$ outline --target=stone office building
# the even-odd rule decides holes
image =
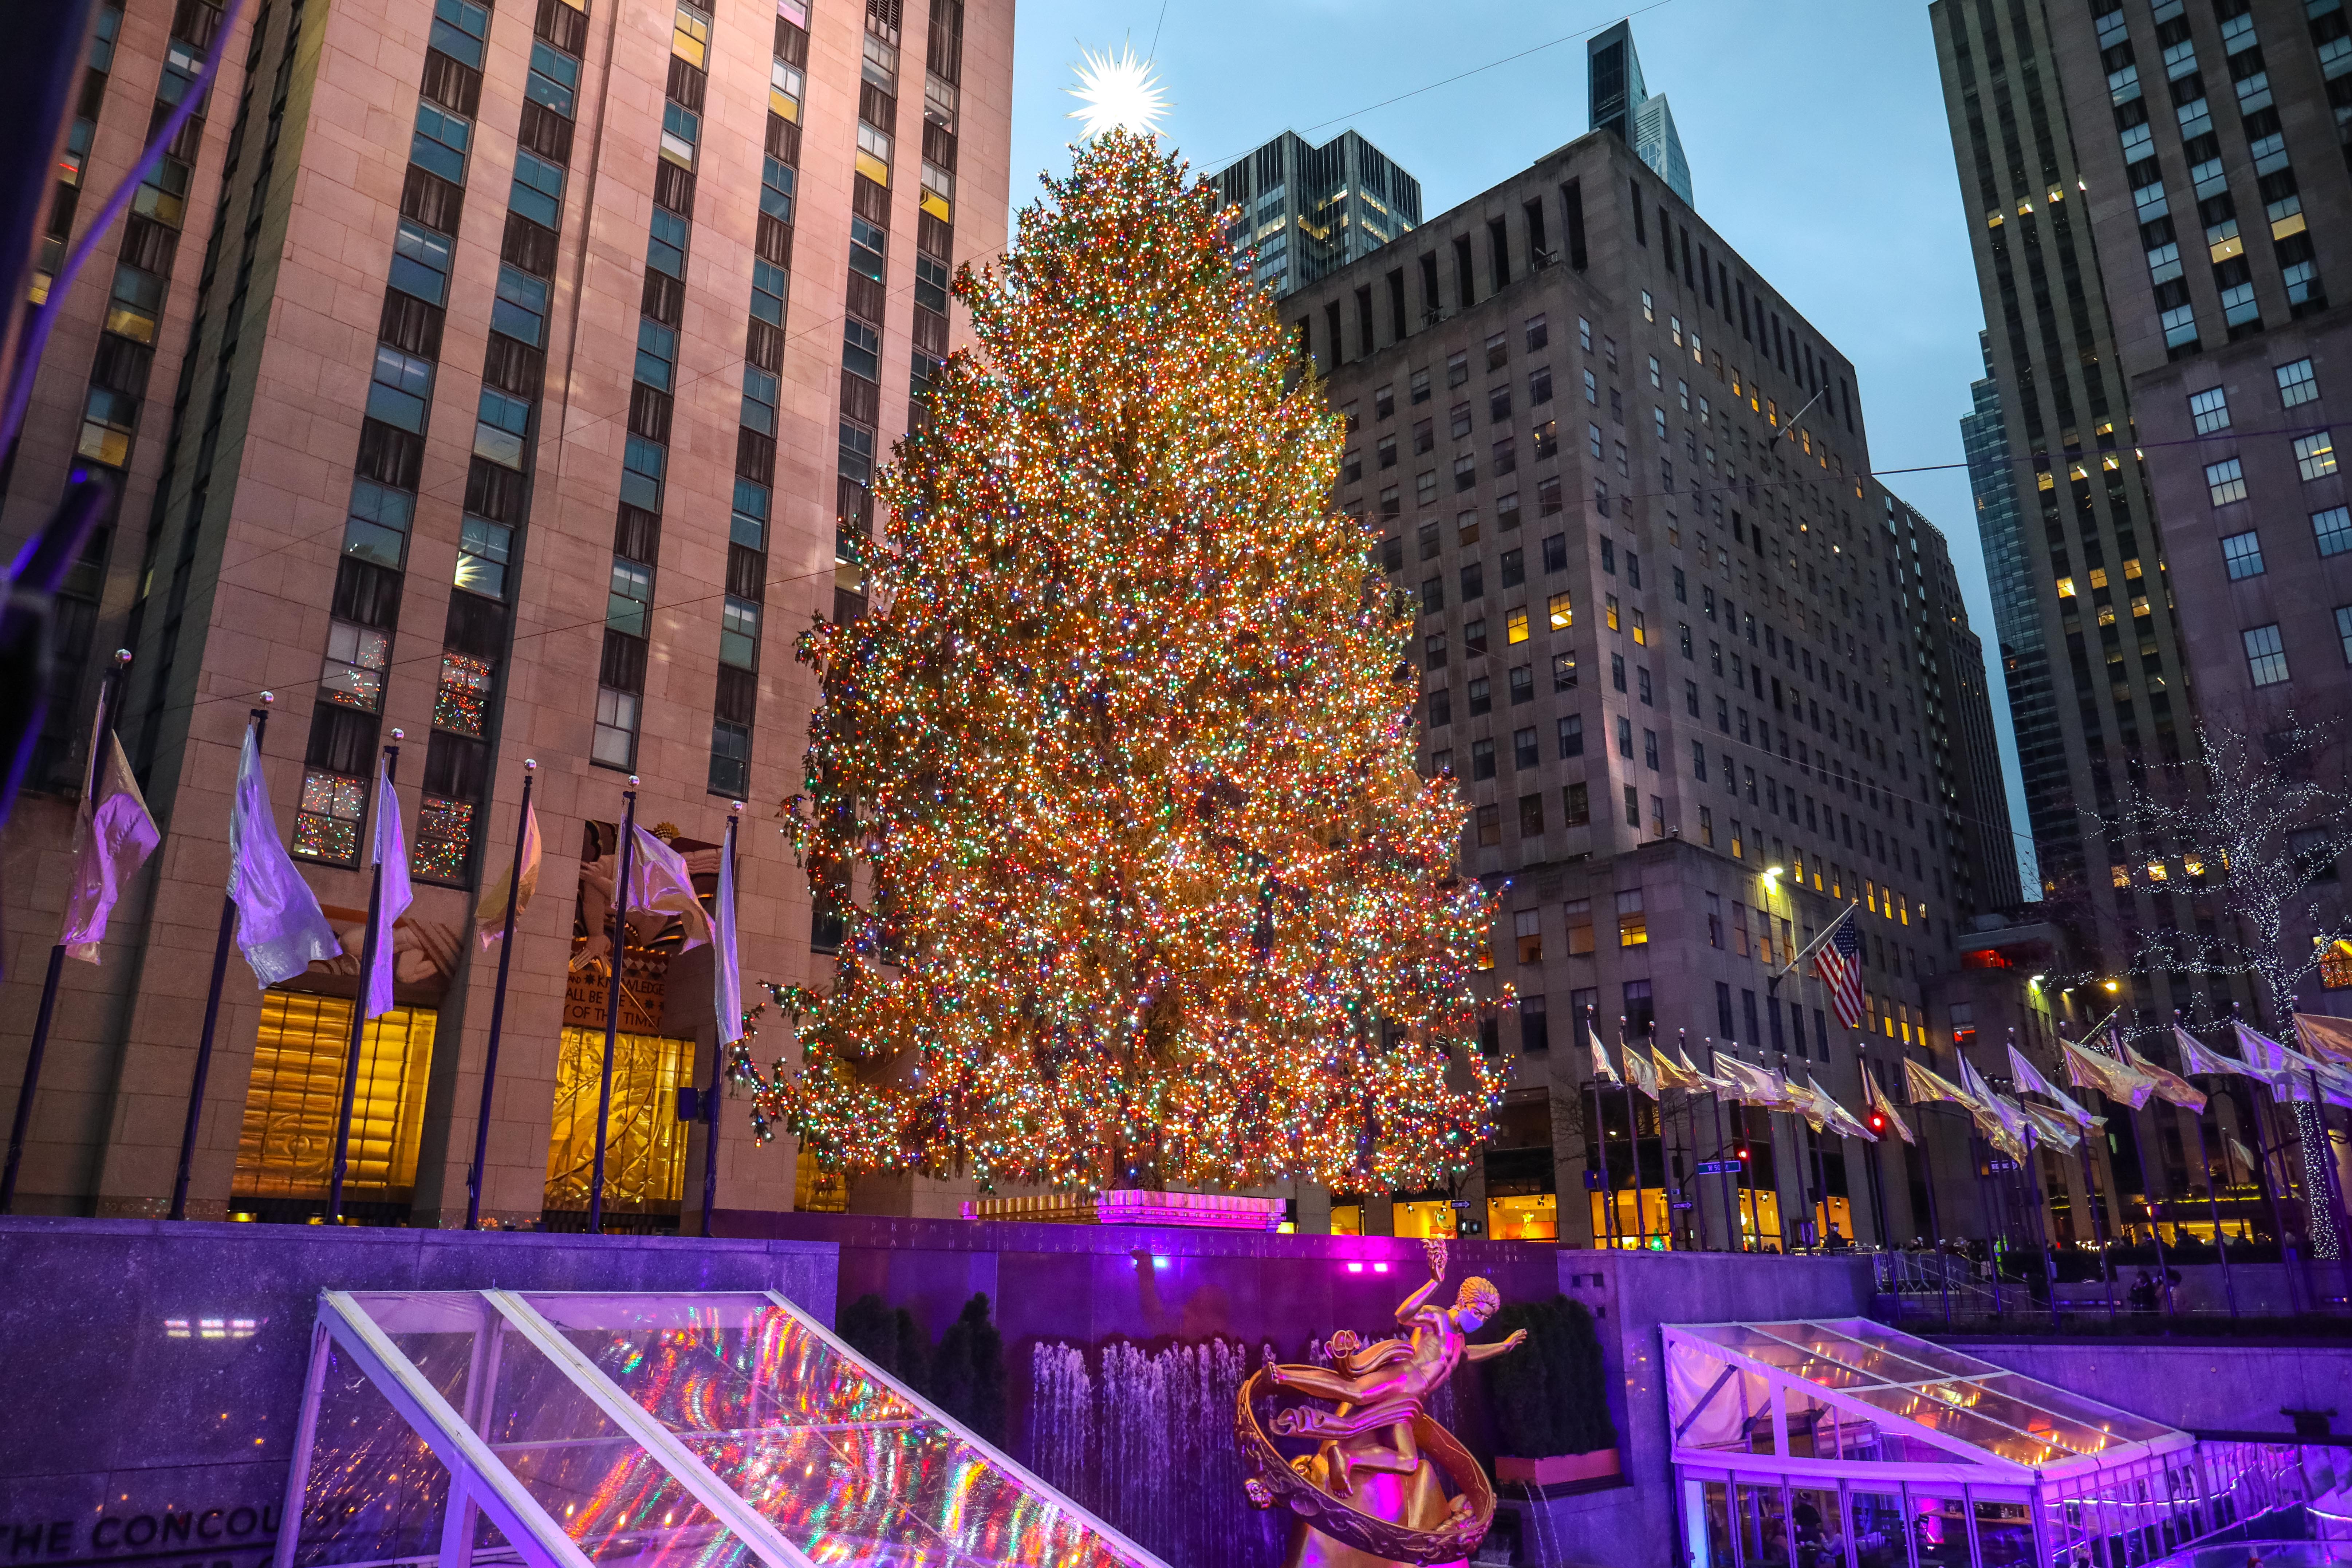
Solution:
[[[1799,1245],[1807,1214],[1849,1237],[1905,1238],[1927,1228],[1924,1168],[1900,1150],[1811,1133],[1794,1116],[1723,1110],[1670,1094],[1664,1121],[1639,1105],[1640,1203],[1626,1151],[1626,1096],[1592,1093],[1587,1027],[1616,1055],[1620,1036],[1782,1067],[1857,1108],[1864,1069],[1898,1088],[1906,1052],[1949,1068],[1950,1037],[1930,1005],[1937,976],[1952,970],[1961,900],[2003,885],[1983,858],[2011,856],[2006,833],[1959,830],[1959,803],[1982,798],[1967,752],[1990,739],[1989,715],[1958,722],[1952,678],[1933,685],[1966,627],[1948,590],[1925,586],[1943,547],[1931,528],[1873,480],[1853,365],[1616,136],[1596,132],[1282,302],[1349,426],[1339,503],[1369,521],[1394,589],[1416,604],[1425,767],[1457,779],[1472,805],[1463,857],[1501,900],[1486,984],[1517,991],[1484,1042],[1517,1068],[1498,1142],[1465,1191],[1337,1198],[1333,1223],[1409,1233],[1467,1221],[1499,1236],[1672,1236],[1675,1246],[1722,1246],[1733,1230],[1730,1177],[1696,1175],[1697,1163],[1749,1151],[1737,1230],[1767,1245]],[[1866,991],[1863,1029],[1842,1029],[1811,967],[1774,977],[1847,904],[1856,905]],[[1937,1173],[1961,1179],[1965,1158],[1938,1157]]]
[[[80,461],[112,470],[122,499],[71,588],[59,705],[39,778],[9,829],[0,1078],[14,1090],[65,888],[72,795],[96,690],[94,650],[131,649],[118,725],[165,839],[121,907],[100,968],[70,964],[33,1121],[19,1211],[154,1215],[170,1199],[228,863],[228,802],[248,712],[274,692],[261,752],[284,836],[349,948],[364,916],[371,775],[394,743],[419,889],[395,940],[400,1008],[367,1031],[353,1148],[355,1212],[429,1226],[464,1215],[496,963],[469,931],[477,899],[510,857],[528,757],[547,861],[515,942],[485,1182],[485,1213],[517,1225],[580,1209],[605,993],[589,969],[626,786],[640,776],[635,815],[711,874],[733,800],[746,801],[740,867],[746,981],[803,978],[814,932],[803,879],[773,827],[778,801],[796,791],[813,684],[791,656],[797,627],[862,605],[839,539],[873,526],[868,484],[950,344],[950,273],[1004,246],[1013,5],[994,0],[251,0],[213,94],[72,295],[12,468],[0,528],[22,540]],[[194,1157],[191,1215],[299,1218],[322,1197],[357,961],[348,956],[263,994],[234,958]],[[614,1122],[615,1210],[656,1229],[698,1209],[702,1134],[674,1121],[672,1089],[709,1077],[707,961],[659,929],[632,927]],[[68,237],[137,157],[151,115],[184,92],[222,14],[186,0],[171,7],[104,5],[62,163],[54,233]],[[721,1121],[721,1204],[785,1208],[796,1194],[791,1146],[755,1149],[742,1117]]]

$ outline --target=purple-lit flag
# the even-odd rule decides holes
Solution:
[[[694,890],[691,877],[683,856],[642,826],[636,826],[631,887],[625,891],[625,910],[657,911],[679,918],[685,926],[681,952],[705,943],[710,936],[709,921]]]
[[[70,958],[98,963],[110,910],[121,895],[122,883],[139,868],[159,842],[159,836],[117,739],[110,731],[102,738],[105,758],[92,802],[85,797],[78,820],[79,845],[71,894],[59,942]]]
[[[236,940],[263,990],[303,972],[310,963],[334,958],[342,951],[309,886],[297,870],[279,838],[252,726],[247,724],[230,825],[232,862],[227,895],[238,910]]]
[[[408,858],[396,792],[387,773],[380,763],[378,799],[373,859],[381,869],[381,885],[371,943],[373,962],[365,979],[365,1017],[373,1020],[394,1008],[394,929],[399,918],[413,903]]]

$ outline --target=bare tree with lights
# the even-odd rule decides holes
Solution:
[[[2338,860],[2352,848],[2352,792],[2320,780],[2316,763],[2334,739],[2325,727],[2295,726],[2257,739],[2227,725],[2199,725],[2192,758],[2175,767],[2148,770],[2147,784],[2104,826],[2120,854],[2126,846],[2139,862],[2132,872],[2168,881],[2177,875],[2215,916],[2210,929],[2139,928],[2133,973],[2189,974],[2242,981],[2250,987],[2264,1016],[2279,1025],[2295,1010],[2298,992],[2339,940],[2352,939],[2352,910],[2336,876]]]

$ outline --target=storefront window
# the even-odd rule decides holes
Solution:
[[[1855,1491],[1847,1494],[1847,1533],[1853,1545],[1856,1568],[1909,1568],[1900,1493]]]

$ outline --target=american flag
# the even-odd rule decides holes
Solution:
[[[1827,988],[1836,1015],[1842,1026],[1850,1030],[1863,1027],[1864,998],[1862,970],[1862,945],[1850,908],[1815,954],[1813,968]]]

